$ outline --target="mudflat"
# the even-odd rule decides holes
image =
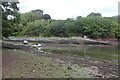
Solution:
[[[96,78],[94,77],[103,78],[118,78],[118,61],[116,60],[108,60],[92,58],[88,56],[81,57],[76,55],[64,55],[65,52],[61,53],[54,52],[54,53],[48,51],[44,51],[33,49],[35,48],[31,48],[28,46],[24,46],[24,48],[22,44],[21,46],[16,45],[12,45],[12,49],[3,49],[3,78],[71,78],[69,77],[76,78]],[[48,46],[48,44],[44,44],[44,46]],[[6,45],[9,47],[11,44],[8,46],[8,44]],[[13,49],[16,47],[17,47],[17,49]],[[20,47],[22,46],[23,48]],[[18,49],[19,48],[21,49]],[[55,53],[57,54],[54,54]]]

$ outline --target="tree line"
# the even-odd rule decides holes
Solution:
[[[86,17],[79,16],[78,15],[76,19],[70,18],[69,18],[65,20],[56,20],[52,19],[50,15],[48,14],[44,14],[44,11],[40,9],[33,10],[29,12],[23,13],[19,13],[18,10],[17,3],[11,3],[11,5],[8,5],[8,3],[3,3],[1,4],[5,7],[4,8],[2,12],[3,16],[2,17],[3,25],[2,23],[3,29],[2,28],[3,35],[4,37],[13,36],[33,36],[50,37],[73,37],[71,36],[79,37],[85,35],[89,37],[90,38],[120,38],[120,29],[118,25],[118,16],[110,17],[102,17],[102,14],[100,13],[95,13],[93,12],[87,15]],[[6,7],[12,6],[11,8],[15,11],[8,10],[10,9]],[[12,15],[12,18],[9,19],[8,16],[9,16]]]

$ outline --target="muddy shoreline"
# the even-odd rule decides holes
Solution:
[[[89,68],[88,73],[94,76],[94,77],[101,78],[117,78],[119,77],[118,70],[118,61],[114,60],[100,60],[86,56],[84,57],[79,57],[75,55],[73,56],[69,56],[68,54],[68,56],[61,54],[53,54],[48,52],[40,51],[42,50],[37,50],[30,45],[32,44],[28,45],[19,44],[15,44],[12,42],[3,42],[2,45],[3,48],[15,49],[19,49],[27,52],[32,53],[38,56],[43,56],[51,58],[55,61],[61,64],[64,64],[69,63],[71,65],[76,64],[82,66],[86,68]]]
[[[101,45],[118,45],[118,40],[110,40],[112,41],[108,40],[110,41],[98,40],[88,38],[76,37],[65,38],[53,37],[31,37],[33,38],[27,37],[22,37],[18,38],[14,37],[11,37],[7,39],[5,38],[4,40],[8,41],[21,42],[24,40],[26,40],[30,42],[37,42],[46,43],[50,43],[65,44],[86,44]]]

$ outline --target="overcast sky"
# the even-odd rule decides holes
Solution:
[[[28,12],[32,10],[39,9],[43,10],[45,14],[49,14],[52,18],[53,19],[60,19],[75,18],[78,16],[82,16],[84,17],[91,13],[92,12],[97,12],[102,13],[102,16],[114,16],[118,14],[118,3],[120,0],[19,0],[20,2],[20,12],[23,13]]]

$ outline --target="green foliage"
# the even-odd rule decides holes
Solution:
[[[52,37],[50,36],[57,37],[68,37],[75,36],[77,37],[85,35],[89,37],[90,38],[119,38],[120,36],[120,29],[118,25],[118,19],[115,17],[101,17],[103,16],[99,13],[91,13],[86,17],[78,16],[75,21],[75,19],[69,18],[65,20],[52,20],[50,15],[48,14],[43,14],[43,10],[37,9],[38,10],[33,10],[29,12],[25,13],[22,13],[20,16],[20,23],[13,24],[12,20],[8,20],[5,16],[7,15],[3,14],[4,20],[10,21],[9,22],[5,24],[3,20],[3,22],[5,25],[4,29],[3,29],[5,33],[3,34],[8,35],[11,33],[7,32],[7,29],[11,29],[12,30],[8,30],[14,33],[11,35],[26,36],[37,36]],[[15,25],[17,27],[14,27]],[[11,27],[12,25],[13,27]]]
[[[38,20],[38,22],[35,21],[31,22],[27,22],[26,27],[22,32],[23,33],[26,35],[33,36],[45,36],[64,37],[77,36],[81,36],[85,35],[91,38],[117,38],[119,37],[119,33],[117,19],[110,17],[111,18],[105,17],[94,16],[84,17],[78,16],[76,20],[71,19],[69,18],[65,20],[48,20],[46,21]]]
[[[33,21],[35,22],[29,22],[27,23],[27,27],[25,28],[24,29],[20,34],[21,35],[25,35],[34,36],[38,36],[43,34],[44,32],[44,28],[45,30],[44,25],[42,22],[43,21],[37,20]]]
[[[41,15],[39,13],[29,12],[27,13],[25,13],[21,14],[21,19],[22,23],[26,25],[27,22],[32,22],[33,21],[42,19]]]
[[[19,8],[17,6],[18,2],[14,2],[8,1],[10,2],[2,2],[2,8],[1,6],[2,10],[2,33],[3,37],[4,37],[8,38],[10,35],[14,35],[14,34],[17,30],[16,31],[16,27],[19,27],[15,24],[19,24],[19,18],[20,14],[18,12]]]
[[[64,21],[58,20],[59,21],[55,21],[51,23],[50,24],[45,33],[47,34],[45,35],[51,36],[64,37],[68,37],[67,30],[67,29],[64,24]]]
[[[67,19],[65,22],[65,27],[67,28],[68,32],[67,32],[69,36],[80,36],[81,30],[81,26],[79,25],[77,25],[76,21],[71,19]]]
[[[46,20],[51,19],[51,16],[48,14],[43,14],[43,10],[36,9],[38,10],[33,10],[29,12],[21,14],[21,21],[23,25],[26,25],[27,22],[31,22],[37,20],[42,20],[42,19]]]
[[[90,16],[92,17],[86,17],[81,19],[77,19],[77,25],[81,25],[82,27],[81,26],[81,31],[84,31],[82,32],[85,36],[86,35],[91,38],[111,38],[116,37],[115,34],[116,33],[118,32],[115,30],[119,29],[117,27],[117,21],[112,20],[105,18],[93,16],[94,17]]]
[[[47,20],[52,18],[51,17],[51,16],[47,14],[44,14],[42,18],[43,19]]]

